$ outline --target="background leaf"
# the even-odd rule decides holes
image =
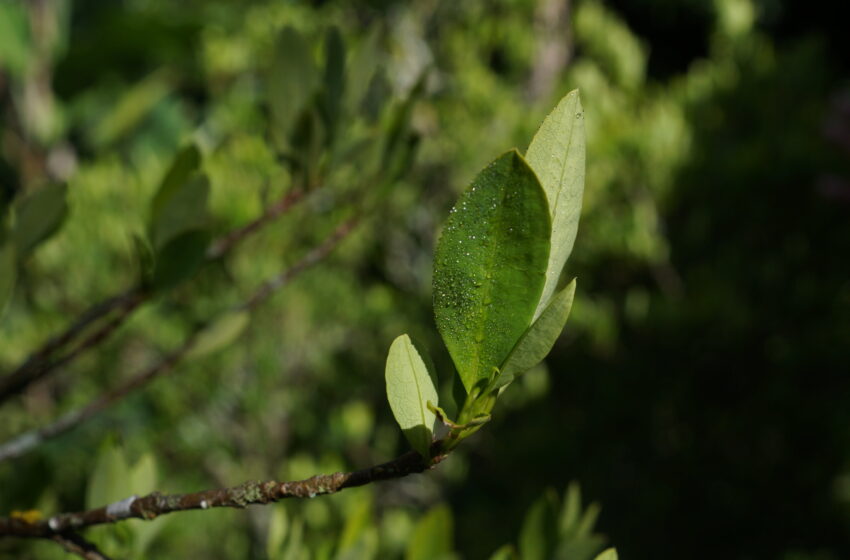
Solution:
[[[555,290],[565,263],[572,251],[577,231],[581,211],[585,172],[585,140],[584,117],[578,91],[574,90],[565,96],[543,122],[533,139],[526,154],[528,162],[537,174],[546,193],[552,222],[551,247],[546,275],[546,282],[542,295],[535,311],[535,318],[541,314]]]
[[[519,538],[520,557],[524,560],[546,560],[551,557],[557,538],[557,515],[558,499],[556,493],[548,489],[529,509],[523,524]]]
[[[0,246],[0,317],[2,317],[5,308],[13,293],[16,276],[16,266],[14,246],[10,243]]]
[[[434,405],[438,405],[438,397],[434,382],[421,356],[407,335],[402,335],[395,339],[390,348],[386,364],[386,379],[387,397],[395,418],[413,448],[426,458],[430,457],[429,448],[432,440],[434,423],[436,419],[435,414],[428,409],[427,402],[431,401]]]
[[[449,557],[453,548],[453,520],[451,510],[445,505],[440,505],[433,508],[421,518],[415,526],[405,554],[405,560],[437,560]]]
[[[313,94],[318,81],[318,77],[314,59],[309,47],[298,31],[288,26],[283,29],[278,36],[268,80],[268,99],[274,124],[273,135],[281,146],[287,146],[295,120],[304,107],[307,101]]]
[[[543,312],[525,332],[515,346],[501,368],[501,375],[516,377],[541,362],[551,350],[560,335],[569,316],[575,294],[576,282],[575,280],[554,296]]]
[[[609,548],[604,551],[597,556],[594,560],[618,560],[617,550],[613,548]]]
[[[165,199],[156,198],[151,223],[151,239],[154,247],[158,250],[164,247],[171,240],[188,231],[205,227],[208,221],[207,204],[210,188],[208,179],[202,175],[196,175],[180,186],[173,189]]]
[[[250,314],[246,311],[227,312],[212,322],[198,334],[193,345],[187,353],[186,357],[198,357],[209,354],[226,347],[239,337],[250,322]]]
[[[40,243],[48,238],[57,231],[67,213],[67,187],[63,184],[50,184],[34,192],[20,201],[17,207],[15,228],[12,237],[15,245],[18,258],[23,259]]]
[[[446,221],[435,251],[433,288],[436,323],[468,393],[478,380],[488,378],[503,361],[530,323],[543,286],[549,249],[550,221],[545,195],[534,173],[518,152],[510,151],[498,158],[479,173],[469,188],[463,193]]]

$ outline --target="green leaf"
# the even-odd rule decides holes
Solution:
[[[188,231],[205,228],[208,221],[207,203],[210,188],[208,179],[204,175],[196,174],[189,180],[173,190],[168,197],[163,200],[156,201],[152,212],[151,229],[151,239],[154,247],[158,252],[169,242]]]
[[[227,346],[239,337],[250,322],[250,314],[246,311],[227,312],[212,322],[197,335],[193,344],[186,354],[187,357],[195,358],[215,352]]]
[[[498,549],[491,555],[489,560],[516,560],[517,556],[516,552],[513,546],[507,543]]]
[[[92,509],[106,505],[125,498],[133,494],[133,489],[129,487],[129,470],[122,451],[113,441],[108,441],[102,445],[94,468],[89,478],[86,496],[86,509]]]
[[[67,213],[67,186],[59,184],[51,184],[36,191],[27,197],[21,200],[16,209],[16,223],[12,238],[16,248],[18,258],[23,259],[40,243],[48,238],[57,231]]]
[[[482,379],[489,379],[494,369],[502,363],[530,323],[543,287],[549,250],[550,218],[545,195],[537,178],[522,156],[514,150],[504,154],[480,172],[471,185],[461,196],[445,224],[436,248],[433,288],[436,323],[467,391]]]
[[[556,522],[558,501],[556,492],[549,490],[535,502],[529,510],[524,521],[519,538],[519,545],[520,557],[524,560],[547,560],[552,557],[557,537],[557,529]]]
[[[16,279],[16,260],[14,247],[11,243],[7,243],[0,248],[0,317],[2,317],[7,304],[10,300],[13,293]]]
[[[451,510],[445,505],[440,505],[433,508],[420,519],[414,528],[405,553],[405,560],[434,560],[445,557],[451,554],[453,546],[453,522]]]
[[[287,535],[288,529],[288,518],[285,506],[282,504],[271,505],[272,511],[269,523],[268,532],[266,543],[266,549],[267,557],[271,559],[278,558]]]
[[[575,278],[571,283],[553,297],[542,313],[526,331],[522,336],[500,369],[503,376],[508,376],[512,379],[530,369],[542,361],[554,345],[560,335],[569,316],[575,293],[576,283]]]
[[[331,138],[338,122],[343,100],[343,93],[345,86],[345,47],[338,28],[332,26],[326,34],[325,49],[325,60],[324,89],[322,93],[322,99],[323,113],[329,138]]]
[[[206,248],[210,240],[209,232],[202,230],[192,230],[181,234],[169,241],[156,255],[156,263],[152,283],[155,290],[164,290],[173,287],[192,275],[204,261]]]
[[[373,525],[373,496],[371,492],[367,491],[363,491],[363,498],[356,501],[346,514],[346,521],[339,541],[337,558],[344,557],[353,557],[351,552],[358,550],[363,543],[361,542],[369,531]]]
[[[351,62],[348,66],[345,92],[346,102],[349,112],[355,112],[363,101],[375,72],[377,66],[379,54],[378,47],[379,32],[377,27],[373,27],[364,40],[354,52],[351,58]]]
[[[196,145],[190,144],[178,152],[160,184],[151,204],[152,221],[156,219],[162,212],[167,203],[198,169],[201,161],[201,153]]]
[[[609,548],[604,551],[597,556],[596,556],[595,560],[618,560],[618,556],[615,548]]]
[[[433,428],[436,418],[435,414],[428,409],[427,402],[438,405],[438,397],[434,382],[421,356],[407,335],[401,335],[394,340],[389,350],[386,365],[386,379],[387,397],[395,418],[412,447],[425,458],[430,458],[429,450],[433,437]]]
[[[543,312],[556,288],[563,268],[572,250],[576,236],[581,210],[585,173],[585,133],[583,112],[578,91],[574,90],[565,96],[546,118],[531,142],[526,155],[529,164],[535,171],[546,193],[552,222],[551,239],[551,249],[546,274],[546,283],[534,314],[535,319]]]
[[[314,59],[308,45],[297,31],[291,26],[287,26],[279,33],[269,74],[268,89],[268,97],[273,123],[273,136],[283,148],[288,145],[291,131],[295,120],[313,94],[318,82],[318,77]]]

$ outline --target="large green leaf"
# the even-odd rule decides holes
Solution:
[[[535,319],[543,312],[556,288],[564,265],[572,250],[576,236],[580,216],[585,174],[585,133],[583,112],[578,91],[574,90],[565,96],[546,118],[533,139],[526,154],[527,160],[536,173],[546,193],[552,220],[551,249],[546,275],[546,283],[535,313]]]
[[[407,335],[401,335],[395,339],[390,348],[386,364],[386,379],[387,397],[395,418],[413,448],[425,458],[430,458],[429,448],[433,437],[433,428],[436,417],[427,406],[428,400],[437,407],[438,397],[434,382],[421,356]]]
[[[554,345],[560,335],[569,316],[575,293],[576,283],[574,279],[570,284],[554,296],[542,313],[523,334],[501,368],[501,375],[514,377],[523,373],[536,365],[544,359]]]
[[[12,236],[15,244],[18,258],[22,259],[40,243],[57,231],[67,213],[67,204],[66,200],[67,186],[59,184],[51,184],[36,191],[21,201],[16,210],[16,225]]]
[[[514,150],[504,154],[480,172],[471,185],[461,196],[445,224],[436,249],[433,287],[436,323],[467,391],[480,380],[490,378],[494,368],[500,366],[530,323],[543,287],[549,251],[550,221],[546,197],[536,176],[521,155]]]
[[[446,505],[440,505],[433,508],[420,519],[414,528],[405,553],[405,560],[434,560],[449,557],[453,547],[453,521],[451,511]]]
[[[281,31],[278,37],[273,60],[270,68],[268,86],[268,100],[273,121],[273,136],[283,146],[288,145],[289,137],[296,119],[313,93],[318,83],[319,78],[314,59],[309,46],[299,33],[293,28],[288,26]]]

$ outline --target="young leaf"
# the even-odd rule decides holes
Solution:
[[[536,176],[521,155],[514,150],[504,154],[480,172],[471,185],[461,196],[446,222],[436,248],[433,288],[436,323],[467,391],[482,379],[489,379],[494,369],[502,363],[530,323],[543,287],[549,250],[550,218],[545,195]]]
[[[604,551],[597,556],[596,556],[595,560],[618,560],[618,556],[615,548],[609,548]]]
[[[273,136],[282,146],[287,146],[295,120],[313,93],[318,81],[318,76],[313,57],[309,46],[295,29],[288,26],[281,31],[278,37],[268,81],[268,100],[274,125]]]
[[[557,508],[557,496],[553,491],[549,490],[532,505],[526,515],[519,538],[519,545],[520,557],[524,560],[544,560],[551,558],[557,539],[556,514]]]
[[[215,352],[225,347],[238,338],[250,322],[250,314],[246,311],[236,311],[223,314],[199,333],[191,347],[186,354],[187,357],[195,358]]]
[[[4,311],[7,303],[11,298],[14,288],[16,276],[16,267],[14,246],[10,243],[0,246],[0,317],[2,317]]]
[[[432,560],[446,557],[451,553],[453,546],[453,521],[451,511],[447,506],[441,505],[433,508],[421,518],[415,526],[406,550],[405,560]]]
[[[560,335],[569,316],[575,293],[576,281],[574,280],[553,297],[542,313],[523,334],[501,368],[501,375],[508,376],[512,379],[530,369],[542,361],[554,345]]]
[[[57,231],[67,213],[67,204],[66,200],[67,186],[58,184],[51,184],[34,192],[19,202],[16,213],[16,224],[12,238],[15,245],[18,258],[22,259],[28,254],[40,243]]]
[[[551,251],[547,268],[545,285],[534,315],[535,319],[542,314],[556,288],[562,269],[573,248],[580,216],[585,174],[585,135],[583,111],[577,89],[566,95],[546,118],[531,142],[526,155],[529,164],[536,173],[546,193],[552,221],[551,242]]]
[[[428,408],[427,403],[438,404],[438,397],[435,385],[419,353],[407,335],[401,335],[395,339],[390,348],[386,364],[386,374],[387,397],[395,418],[413,448],[426,459],[430,457],[429,449],[433,436],[433,427],[437,416]]]

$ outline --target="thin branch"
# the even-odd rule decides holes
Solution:
[[[110,297],[91,307],[62,332],[52,337],[10,373],[0,378],[0,403],[21,392],[32,383],[42,378],[57,368],[68,363],[85,351],[101,342],[111,334],[143,303],[152,297],[152,293],[143,290],[139,287],[133,287],[120,294]],[[225,255],[243,240],[258,231],[284,214],[306,195],[303,190],[292,190],[285,195],[251,222],[226,234],[211,244],[206,255],[206,261],[215,260]],[[68,347],[86,332],[92,324],[116,311],[117,316],[97,330],[71,352],[56,360],[55,354]]]
[[[109,524],[132,518],[150,520],[165,514],[182,511],[223,507],[234,508],[243,508],[249,505],[273,503],[286,498],[311,498],[321,495],[332,494],[348,488],[361,486],[375,482],[400,478],[427,470],[444,460],[446,455],[442,453],[442,441],[435,441],[430,448],[435,455],[430,461],[426,461],[414,450],[388,462],[357,471],[318,475],[305,480],[288,482],[268,481],[264,482],[250,481],[234,487],[210,490],[188,494],[166,495],[155,492],[143,497],[132,496],[120,501],[93,510],[58,514],[31,524],[17,517],[0,518],[0,537],[8,536],[38,538],[43,538],[96,525]]]
[[[102,394],[85,406],[67,413],[49,425],[22,434],[0,445],[0,462],[22,456],[46,441],[69,431],[114,404],[160,375],[169,371],[181,360],[194,345],[197,336],[206,325],[202,325],[177,348],[164,357],[158,362],[130,378],[120,385]],[[234,309],[248,311],[253,310],[300,273],[327,257],[339,243],[343,239],[353,230],[358,220],[354,218],[345,222],[339,226],[318,246],[309,252],[292,266],[265,282],[244,302]]]
[[[110,558],[100,551],[94,544],[75,533],[71,532],[60,534],[54,534],[47,538],[59,544],[68,552],[76,555],[87,560],[110,560]]]

